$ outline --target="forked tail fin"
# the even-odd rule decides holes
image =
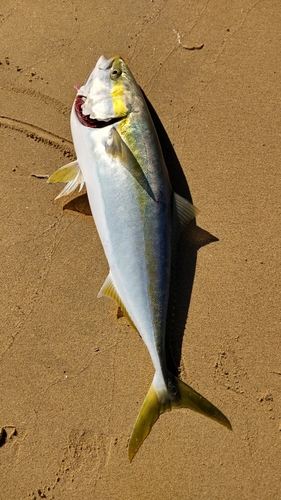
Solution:
[[[165,389],[161,388],[161,390],[157,389],[153,382],[147,394],[135,424],[129,443],[129,460],[131,461],[154,424],[161,414],[174,408],[188,408],[194,411],[202,414],[210,418],[232,430],[231,424],[224,414],[210,402],[189,386],[167,371],[165,377],[166,384]]]

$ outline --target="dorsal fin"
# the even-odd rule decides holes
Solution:
[[[47,182],[52,183],[62,182],[67,183],[63,189],[55,199],[58,199],[71,193],[78,187],[80,186],[79,193],[82,189],[84,184],[84,180],[83,175],[77,160],[61,167],[50,176]]]
[[[194,205],[184,198],[176,193],[174,193],[173,214],[173,242],[176,243],[179,235],[184,228],[186,228],[190,221],[195,218],[199,211]]]
[[[105,296],[112,298],[117,304],[121,309],[124,315],[127,319],[132,327],[137,330],[119,294],[114,284],[110,272],[107,277],[98,294],[98,298]]]

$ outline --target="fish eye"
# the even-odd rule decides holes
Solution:
[[[122,71],[116,68],[112,69],[112,70],[110,74],[111,79],[115,80],[121,75]]]
[[[122,74],[122,70],[120,62],[115,60],[112,67],[110,74],[110,78],[113,80],[117,80],[120,76]]]

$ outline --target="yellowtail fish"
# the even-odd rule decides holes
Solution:
[[[132,459],[160,415],[174,408],[188,408],[207,416],[231,429],[230,421],[210,402],[167,370],[166,362],[165,339],[172,261],[172,248],[180,233],[196,215],[196,208],[185,199],[173,192],[158,138],[143,95],[133,76],[120,56],[107,59],[101,56],[85,85],[77,89],[77,94],[71,113],[71,127],[77,160],[59,169],[49,178],[49,182],[65,182],[66,186],[58,197],[68,194],[85,183],[93,217],[109,264],[109,273],[98,296],[108,296],[114,299],[132,325],[140,334],[148,350],[155,369],[154,377],[135,424],[129,443],[129,461]]]

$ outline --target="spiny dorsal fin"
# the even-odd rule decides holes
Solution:
[[[179,235],[184,228],[186,228],[190,221],[195,218],[199,211],[194,205],[184,198],[176,193],[174,193],[173,214],[173,238],[175,242]]]
[[[110,272],[105,281],[98,294],[98,298],[102,297],[103,296],[107,296],[113,299],[121,309],[124,315],[127,319],[132,327],[137,330],[120,296],[114,284]]]
[[[55,172],[50,176],[47,182],[52,183],[62,182],[67,183],[63,190],[59,194],[55,199],[58,199],[71,193],[80,185],[79,192],[82,190],[84,183],[84,179],[80,168],[77,160],[61,167]]]
[[[153,192],[145,175],[140,165],[135,157],[131,151],[122,139],[117,130],[113,127],[112,127],[109,138],[105,145],[105,149],[108,154],[119,160],[122,165],[127,169],[139,184],[147,193],[154,201],[156,201]]]

